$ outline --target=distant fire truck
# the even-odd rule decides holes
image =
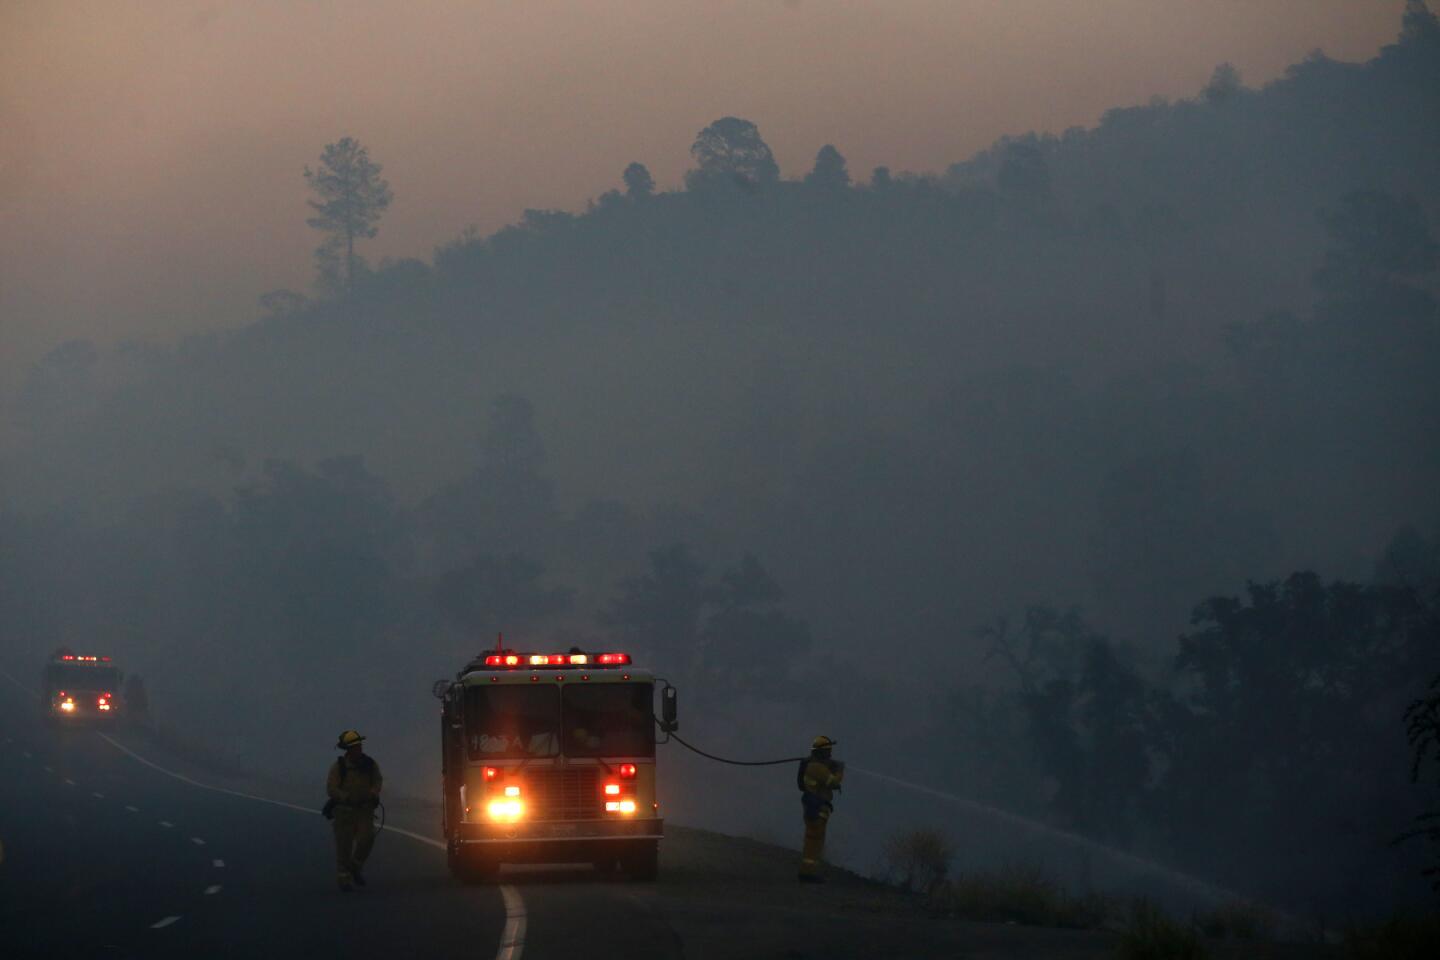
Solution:
[[[109,657],[91,654],[78,654],[63,650],[56,652],[42,674],[41,705],[42,713],[53,721],[87,720],[114,722],[122,712],[115,692],[120,688],[121,676]]]
[[[654,676],[633,667],[626,653],[524,653],[502,649],[471,661],[452,681],[437,681],[433,693],[442,700],[441,725],[444,830],[451,872],[464,880],[493,876],[503,862],[591,863],[604,872],[620,867],[636,880],[656,877],[658,845],[663,833],[656,786]],[[675,688],[663,684],[661,730],[677,729]]]

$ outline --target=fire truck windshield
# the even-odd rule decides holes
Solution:
[[[555,757],[559,749],[560,698],[558,689],[551,687],[506,686],[473,686],[466,691],[466,730],[468,751],[471,759],[496,758]]]
[[[469,687],[466,692],[465,723],[467,748],[471,760],[554,757],[562,750],[569,757],[648,757],[654,755],[654,729],[652,713],[652,686],[647,683],[607,683],[590,685],[568,685],[562,690],[554,686],[485,685]]]
[[[115,668],[73,664],[63,664],[56,663],[46,666],[46,685],[52,689],[114,690],[119,688],[119,673]]]
[[[566,686],[563,700],[564,726],[564,753],[572,757],[646,757],[654,755],[654,726],[652,712],[652,687],[647,682]]]

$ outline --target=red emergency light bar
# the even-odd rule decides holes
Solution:
[[[110,662],[111,658],[107,656],[84,655],[64,654],[59,658],[63,661],[90,662]]]
[[[597,665],[602,666],[623,666],[631,663],[630,655],[626,653],[606,653],[594,655],[580,653],[562,654],[531,654],[497,653],[487,655],[484,659],[484,665],[489,668],[554,667],[567,667]]]

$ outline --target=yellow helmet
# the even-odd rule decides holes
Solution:
[[[829,749],[837,745],[838,742],[824,735],[821,735],[814,738],[812,742],[812,750],[818,750]]]
[[[367,739],[354,729],[342,732],[339,736],[337,743],[337,748],[345,750],[358,745]]]

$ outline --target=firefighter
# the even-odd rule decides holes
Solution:
[[[844,764],[831,758],[832,750],[837,742],[822,734],[813,740],[810,756],[800,761],[797,773],[797,785],[802,792],[801,798],[805,828],[798,880],[807,883],[820,883],[824,881],[822,856],[828,819],[833,811],[833,794],[840,791],[844,772]]]
[[[374,843],[373,812],[378,805],[383,779],[379,766],[374,759],[364,753],[362,745],[366,738],[354,730],[346,730],[339,736],[336,747],[345,752],[331,765],[327,779],[328,810],[333,819],[339,889],[348,893],[354,885],[365,886],[363,867]]]

